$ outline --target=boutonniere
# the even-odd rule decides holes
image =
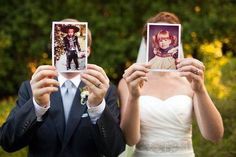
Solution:
[[[80,103],[83,105],[85,105],[88,99],[89,92],[87,86],[86,86],[82,88],[80,88],[80,94],[81,92],[80,96],[81,98]]]

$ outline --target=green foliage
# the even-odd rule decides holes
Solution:
[[[200,133],[195,122],[194,126],[193,133],[193,138],[195,151],[197,156],[202,157],[200,156],[228,157],[235,157],[236,155],[236,140],[235,142],[236,136],[236,125],[235,121],[236,119],[235,108],[236,96],[235,98],[236,92],[236,86],[234,82],[235,82],[236,75],[235,70],[236,72],[236,59],[231,58],[228,63],[223,66],[222,69],[223,76],[222,77],[222,82],[228,89],[229,87],[230,92],[228,95],[221,99],[217,99],[217,93],[215,92],[211,92],[211,96],[213,99],[223,118],[223,121],[225,129],[224,136],[223,140],[215,144],[208,142],[204,139],[202,138]]]
[[[182,38],[185,54],[189,54],[203,61],[207,67],[206,76],[206,85],[214,101],[222,115],[225,127],[225,135],[223,141],[217,144],[213,144],[208,142],[202,138],[196,125],[194,125],[193,135],[194,145],[196,156],[202,156],[231,157],[236,156],[236,122],[235,109],[236,95],[236,61],[235,57],[236,51],[235,29],[236,21],[236,1],[232,0],[196,1],[172,0],[159,1],[145,0],[131,0],[127,1],[123,0],[118,1],[100,0],[87,1],[77,0],[42,0],[38,1],[26,0],[17,1],[15,0],[2,0],[0,3],[0,68],[0,98],[10,95],[16,95],[17,89],[22,81],[31,77],[32,72],[38,65],[45,64],[51,64],[50,40],[50,36],[52,21],[59,21],[65,18],[75,18],[81,21],[87,21],[92,32],[93,36],[93,52],[89,62],[98,64],[104,68],[112,81],[117,83],[121,77],[125,68],[135,61],[142,35],[141,35],[143,26],[148,18],[161,11],[168,11],[176,13],[181,19],[183,31]],[[4,121],[15,100],[11,99],[0,103],[0,121]],[[24,151],[11,155],[14,156],[26,156]],[[12,156],[0,150],[0,157]],[[220,52],[215,55],[215,49]],[[218,48],[214,49],[218,43]]]
[[[65,18],[75,18],[81,21],[88,21],[93,34],[93,54],[90,60],[91,63],[96,63],[102,66],[106,71],[113,82],[117,83],[121,77],[124,69],[131,63],[135,61],[141,38],[141,34],[143,26],[148,17],[155,15],[157,12],[167,10],[175,13],[181,18],[183,27],[183,33],[182,37],[184,45],[188,45],[188,50],[184,46],[186,54],[193,54],[194,57],[199,57],[198,45],[206,41],[211,41],[217,39],[224,43],[224,50],[235,52],[236,48],[234,39],[235,35],[234,27],[236,23],[234,16],[236,12],[235,8],[236,4],[235,1],[224,1],[220,0],[214,1],[187,1],[181,0],[177,1],[167,0],[166,1],[136,0],[125,1],[125,0],[116,1],[100,0],[87,1],[77,0],[57,0],[53,1],[45,0],[37,1],[23,0],[21,1],[9,0],[0,2],[0,28],[0,55],[1,59],[0,64],[0,81],[5,83],[0,85],[0,98],[10,94],[16,94],[17,88],[22,80],[29,79],[31,75],[32,65],[37,66],[44,63],[50,63],[51,54],[48,48],[50,41],[49,36],[50,36],[52,21],[58,21]],[[42,54],[48,54],[45,59]]]

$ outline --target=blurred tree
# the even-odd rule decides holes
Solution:
[[[156,14],[157,12],[167,10],[175,13],[181,18],[183,27],[183,33],[182,37],[184,45],[185,53],[201,59],[202,58],[198,48],[202,43],[218,40],[225,46],[222,49],[232,52],[235,56],[236,44],[234,38],[235,34],[234,27],[236,23],[234,16],[236,12],[234,8],[236,5],[236,1],[231,0],[227,1],[220,0],[212,1],[194,1],[174,0],[158,1],[154,2],[150,0],[143,1],[139,0],[132,0],[128,1],[122,0],[118,1],[100,0],[89,1],[75,0],[62,0],[52,1],[46,0],[36,1],[25,0],[19,1],[11,0],[0,2],[0,28],[0,55],[1,59],[0,64],[0,81],[6,82],[0,85],[0,97],[16,93],[16,87],[19,87],[20,82],[25,79],[30,77],[33,67],[43,63],[50,63],[51,55],[48,46],[50,42],[49,36],[50,36],[52,21],[58,21],[65,18],[75,18],[81,21],[88,21],[93,34],[93,47],[94,53],[89,61],[100,65],[105,69],[112,81],[117,83],[121,77],[124,69],[135,61],[141,38],[141,34],[143,26],[147,18]]]
[[[207,87],[224,118],[225,130],[225,137],[223,141],[216,145],[203,140],[195,124],[194,127],[194,147],[196,151],[196,156],[219,156],[231,157],[236,156],[236,145],[235,141],[236,135],[236,118],[235,114],[236,90],[235,80],[236,76],[236,40],[234,39],[236,35],[235,27],[236,23],[236,0],[216,0],[212,1],[208,0],[203,1],[199,0],[192,1],[176,0],[155,1],[149,0],[131,0],[127,1],[97,0],[90,1],[76,0],[43,0],[39,1],[25,0],[18,1],[14,0],[2,0],[0,3],[0,68],[0,99],[10,95],[15,95],[20,84],[24,80],[29,78],[38,65],[43,64],[51,64],[50,40],[50,36],[52,21],[59,21],[65,18],[75,18],[81,21],[87,21],[92,32],[93,36],[93,53],[89,61],[102,66],[106,71],[112,81],[118,83],[125,69],[136,60],[137,53],[142,36],[142,28],[148,18],[161,11],[168,11],[176,13],[181,19],[182,27],[183,31],[182,36],[182,40],[186,56],[193,56],[203,61],[206,66],[206,81]],[[0,156],[10,156],[4,154],[0,151]]]

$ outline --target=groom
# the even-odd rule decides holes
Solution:
[[[114,85],[110,84],[105,72],[101,67],[89,63],[87,69],[84,73],[57,73],[55,67],[48,65],[39,66],[33,75],[31,80],[23,82],[19,90],[19,93],[15,108],[11,112],[6,121],[2,127],[2,134],[0,143],[5,151],[14,152],[28,145],[29,157],[102,157],[100,156],[113,157],[118,156],[124,150],[125,144],[123,135],[119,126],[119,117],[120,113],[117,102],[117,94]],[[89,90],[88,102],[84,104],[83,96],[85,88]],[[88,36],[88,56],[90,53],[90,49],[92,40],[90,30]],[[74,20],[70,19],[65,21],[73,22]]]

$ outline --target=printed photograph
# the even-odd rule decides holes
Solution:
[[[176,59],[179,58],[180,43],[181,33],[181,25],[179,24],[166,24],[148,23],[147,28],[147,53],[146,59],[147,57],[147,62],[151,63],[151,69],[154,71],[176,71]]]
[[[53,65],[57,68],[58,72],[77,72],[86,69],[87,63],[87,52],[86,54],[87,46],[87,22],[53,22],[52,25],[52,61]]]

